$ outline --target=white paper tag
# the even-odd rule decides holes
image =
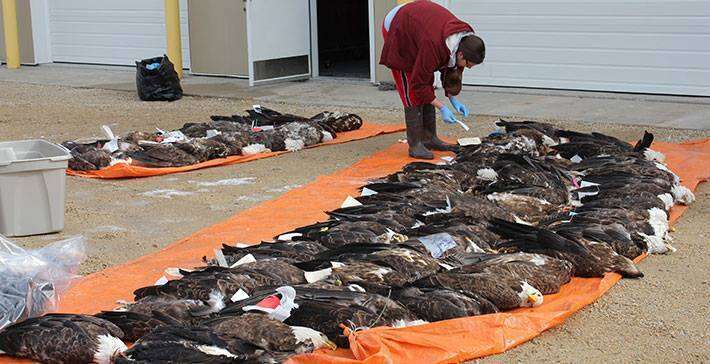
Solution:
[[[167,277],[163,276],[162,276],[153,284],[156,286],[160,286],[164,285],[169,282],[168,281]]]
[[[368,188],[364,187],[361,192],[361,196],[369,196],[378,194],[378,192]]]
[[[236,302],[244,300],[250,297],[245,291],[240,288],[230,299],[232,302]]]
[[[341,208],[345,208],[349,207],[360,206],[363,204],[361,203],[351,196],[348,196],[343,203],[342,202]]]
[[[439,233],[430,235],[417,238],[427,249],[429,251],[433,258],[437,259],[441,257],[446,251],[456,246],[456,243],[451,235],[447,233]]]
[[[468,137],[466,138],[462,138],[458,139],[458,143],[460,146],[479,145],[482,143],[481,139],[478,137]]]
[[[257,261],[253,255],[252,254],[248,254],[244,256],[232,265],[231,264],[230,268],[234,268],[248,263],[252,263]]]
[[[112,153],[118,150],[119,149],[118,140],[116,139],[112,139],[108,142],[101,148],[109,153]]]
[[[293,238],[302,236],[302,234],[300,233],[289,233],[287,234],[283,234],[279,236],[278,236],[277,240],[284,241],[292,241]]]
[[[445,156],[441,157],[441,159],[448,163],[450,163],[454,161],[454,157],[450,156]]]
[[[219,131],[214,129],[210,129],[206,131],[206,138],[212,138],[218,135],[219,135],[223,134]]]
[[[218,265],[218,266],[222,267],[226,267],[225,268],[229,266],[223,253],[221,250],[222,249],[216,249],[214,250],[215,254],[215,259]]]
[[[582,161],[582,159],[579,155],[575,154],[574,156],[570,158],[570,161],[574,163],[578,163]]]
[[[181,142],[187,140],[187,138],[181,131],[177,130],[176,131],[172,131],[167,133],[168,134],[163,134],[164,138],[162,142],[161,143],[165,144],[170,143]]]

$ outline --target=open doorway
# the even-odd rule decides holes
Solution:
[[[319,76],[325,76],[355,78],[370,78],[369,6],[367,0],[317,0],[317,23]]]

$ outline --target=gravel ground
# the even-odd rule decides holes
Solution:
[[[404,134],[395,134],[335,146],[311,149],[250,163],[158,177],[120,181],[100,181],[77,178],[67,178],[66,229],[60,234],[17,239],[23,246],[36,247],[69,235],[82,234],[88,239],[90,246],[89,258],[82,266],[82,273],[89,273],[136,258],[261,202],[278,196],[288,190],[309,183],[318,175],[330,174],[390,145]],[[708,259],[702,250],[710,233],[706,222],[710,216],[710,190],[707,186],[698,193],[698,202],[681,221],[675,236],[679,252],[670,256],[655,256],[641,263],[647,277],[637,281],[625,280],[599,301],[572,318],[567,323],[508,353],[485,360],[492,362],[547,360],[557,362],[647,361],[652,362],[709,362]],[[173,103],[146,103],[138,101],[134,93],[0,82],[0,141],[42,137],[58,142],[73,139],[100,135],[99,127],[106,123],[119,133],[134,130],[149,130],[157,126],[163,129],[180,127],[185,122],[206,121],[210,115],[240,113],[253,104],[247,100],[189,97]],[[658,140],[673,141],[710,137],[710,132],[650,128],[604,124],[587,124],[547,120],[563,126],[583,131],[599,131],[627,140],[638,138],[645,129],[654,132]],[[484,135],[493,129],[493,117],[480,117],[468,120],[472,130],[466,134],[456,126],[444,126],[442,133],[449,136]],[[359,113],[367,120],[389,123],[401,122],[401,110],[366,109],[362,110],[342,110]],[[282,104],[265,106],[292,113],[308,115],[323,111],[320,107]],[[383,97],[397,97],[391,92],[382,92]]]

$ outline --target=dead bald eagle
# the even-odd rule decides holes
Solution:
[[[46,314],[48,315],[28,319],[5,328],[0,334],[0,351],[16,357],[29,359],[50,364],[63,364],[86,363],[109,364],[127,348],[121,340],[123,336],[122,330],[110,322],[92,316],[69,314]]]

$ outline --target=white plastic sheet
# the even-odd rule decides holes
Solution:
[[[71,283],[77,276],[78,267],[86,257],[86,244],[84,238],[79,236],[56,242],[35,250],[24,250],[0,234],[0,330],[16,322],[32,317],[38,316],[57,307],[59,296],[65,292]]]

